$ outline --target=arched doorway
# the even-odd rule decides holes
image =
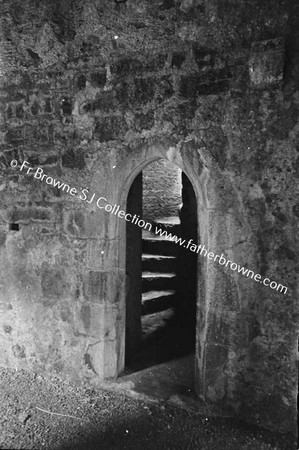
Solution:
[[[128,289],[128,280],[126,280],[126,220],[118,215],[109,213],[105,214],[94,205],[90,205],[92,209],[88,223],[88,232],[90,236],[87,249],[86,268],[86,285],[96,301],[93,306],[93,314],[96,329],[92,338],[93,345],[88,347],[92,353],[93,363],[98,375],[94,377],[97,384],[101,380],[117,379],[123,372],[125,367],[126,321],[126,289]],[[109,199],[109,203],[119,205],[119,210],[126,210],[128,195],[133,182],[137,176],[148,164],[161,158],[171,162],[181,169],[187,176],[193,188],[196,198],[198,227],[196,242],[207,243],[209,240],[209,209],[212,205],[208,204],[207,191],[207,184],[210,180],[208,168],[204,166],[200,153],[189,143],[181,147],[175,146],[167,139],[159,143],[145,144],[131,148],[129,152],[117,152],[109,161],[109,168],[100,161],[96,169],[90,185],[90,192],[100,193],[102,197]],[[214,276],[214,272],[207,271],[207,260],[202,260],[198,268],[198,277],[202,282],[196,286],[197,309],[196,326],[195,372],[195,388],[200,395],[205,392],[207,382],[205,375],[207,324],[210,303],[206,301],[210,293],[208,289],[209,275]],[[98,295],[99,287],[104,295]],[[196,254],[197,260],[202,259],[199,254]]]
[[[195,194],[189,179],[177,166],[164,159],[160,159],[146,166],[144,170],[137,175],[132,184],[127,199],[127,212],[142,218],[147,225],[142,228],[128,221],[126,228],[126,343],[125,349],[126,365],[126,372],[138,370],[193,353],[195,349],[197,280],[197,256],[196,252],[197,232],[197,208]]]
[[[115,150],[105,165],[100,158],[94,173],[89,192],[100,192],[101,198],[105,197],[121,213],[109,213],[105,214],[95,204],[90,206],[91,211],[87,225],[88,241],[84,277],[84,284],[91,299],[92,334],[86,351],[90,357],[96,373],[91,375],[93,382],[98,383],[102,380],[116,379],[123,373],[125,365],[126,323],[126,289],[128,285],[126,281],[126,222],[124,218],[128,195],[133,182],[137,176],[150,162],[163,158],[178,166],[188,178],[194,191],[197,209],[197,223],[196,242],[203,246],[200,252],[196,252],[198,281],[196,288],[196,309],[195,380],[194,386],[198,395],[214,402],[225,402],[234,397],[230,382],[235,383],[230,367],[235,367],[237,354],[234,350],[235,341],[234,336],[239,327],[237,310],[242,307],[239,297],[241,291],[236,278],[216,262],[216,257],[226,249],[235,248],[240,236],[239,223],[232,212],[236,211],[237,218],[239,205],[235,198],[230,180],[224,175],[208,150],[199,146],[193,141],[178,143],[167,138],[144,143],[121,151]],[[251,291],[242,285],[242,295],[249,299]]]

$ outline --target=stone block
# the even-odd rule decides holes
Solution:
[[[68,116],[72,114],[72,112],[73,104],[72,99],[65,97],[64,96],[61,100],[60,105],[62,114],[65,116]]]
[[[44,262],[41,267],[41,272],[40,274],[41,278],[42,302],[44,306],[50,307],[57,303],[64,295],[67,291],[68,287],[67,279],[65,275],[63,270],[59,267],[51,267],[49,263]]]
[[[73,211],[66,215],[65,225],[65,229],[68,234],[75,237],[81,237],[85,235],[85,218],[84,214],[80,211]]]
[[[120,106],[124,108],[129,106],[132,100],[133,92],[133,88],[132,84],[127,81],[123,80],[116,88],[116,97],[118,102]]]
[[[162,100],[166,100],[172,95],[174,91],[171,76],[166,76],[166,75],[159,78],[155,76],[148,77],[144,78],[135,78],[131,84],[127,82],[123,82],[117,89],[117,99],[119,103],[123,106],[135,106],[144,104],[149,103],[156,98]]]
[[[143,217],[149,220],[154,220],[160,217],[174,216],[179,212],[181,202],[182,204],[181,191],[182,187],[181,174],[181,170],[164,160],[160,161],[154,161],[143,170]]]
[[[81,90],[85,88],[86,84],[86,79],[85,75],[81,74],[80,74],[77,79],[77,86],[79,90]]]
[[[18,127],[16,128],[10,128],[6,133],[5,139],[7,144],[18,145],[19,145],[22,143],[23,139],[23,129],[22,127]]]
[[[44,100],[44,112],[47,113],[51,113],[53,110],[52,105],[51,98],[47,97]]]
[[[90,300],[98,300],[102,299],[105,294],[105,288],[107,284],[107,274],[104,272],[94,271],[90,271],[88,275],[88,282],[86,291],[87,295]]]
[[[134,122],[134,126],[135,130],[140,132],[143,130],[147,130],[151,129],[154,125],[155,121],[155,116],[154,111],[149,111],[146,113],[140,113],[135,115]]]
[[[51,128],[50,124],[48,128],[44,122],[44,124],[40,123],[39,127],[30,125],[29,124],[24,126],[24,139],[25,141],[34,143],[35,142],[40,144],[38,145],[42,145],[49,142],[50,141],[50,137],[49,133]]]
[[[165,66],[167,59],[167,55],[161,54],[162,55],[158,55],[155,57],[151,57],[149,56],[144,63],[144,69],[145,71],[156,72],[163,69]]]
[[[136,78],[134,81],[134,102],[137,103],[148,103],[152,101],[154,97],[156,84],[156,78],[154,77],[149,77],[147,78]]]
[[[187,75],[182,77],[180,81],[179,91],[180,95],[184,98],[189,98],[194,99],[196,96],[213,95],[225,92],[227,92],[229,88],[229,79],[221,79],[214,81],[208,82],[207,80],[203,81],[203,79],[198,75]],[[213,79],[215,76],[213,74]]]
[[[119,77],[127,76],[132,75],[136,75],[136,73],[140,73],[142,72],[144,68],[142,62],[139,60],[131,58],[122,58],[124,59],[120,59],[117,63],[112,66],[112,74],[114,74]]]
[[[157,80],[156,93],[155,99],[160,102],[162,102],[168,99],[173,95],[174,91],[172,80],[171,76],[163,76]]]
[[[117,270],[105,272],[92,270],[88,272],[85,279],[84,286],[84,297],[91,302],[95,302],[102,305],[117,305],[120,301],[122,295],[120,290],[122,286],[123,273]]]
[[[284,40],[280,38],[253,43],[251,49],[251,55],[249,61],[249,73],[252,86],[257,87],[264,87],[277,84],[283,80],[284,65],[285,55]]]
[[[16,107],[16,117],[21,119],[22,117],[23,119],[24,113],[24,109],[23,104],[18,104]]]
[[[185,98],[193,98],[197,96],[198,88],[199,90],[200,83],[198,75],[183,75],[185,76],[181,77],[180,83],[179,90],[180,95]]]
[[[215,53],[213,52],[209,49],[204,47],[200,47],[194,44],[193,49],[194,58],[199,69],[200,70],[204,69],[202,68],[212,67],[214,62],[215,57]]]
[[[52,219],[52,210],[47,208],[43,208],[39,207],[41,208],[24,208],[14,209],[8,213],[7,218],[9,222],[17,223],[22,222],[28,222],[32,220],[43,221],[51,221]]]
[[[91,102],[86,103],[83,107],[84,112],[94,112],[98,110],[101,111],[108,111],[112,109],[116,109],[117,105],[117,101],[116,98],[115,93],[111,91],[106,91],[108,92],[102,92],[99,97],[95,100]]]
[[[73,149],[68,149],[62,156],[62,165],[67,168],[76,169],[83,169],[85,166],[85,159],[84,154],[83,154],[78,151],[75,152]]]
[[[125,134],[128,129],[125,119],[121,116],[107,116],[98,120],[95,129],[94,134],[94,138],[100,142],[104,142],[114,140],[121,138]]]
[[[171,9],[175,7],[175,0],[164,0],[162,4],[159,7],[160,10],[162,11]]]
[[[39,108],[40,110],[38,102],[35,100],[32,104],[30,110],[31,110],[31,114],[34,116],[36,116],[39,112]]]
[[[12,107],[11,103],[10,105],[9,103],[6,107],[5,115],[7,120],[9,120],[13,117],[14,113]]]
[[[104,70],[96,72],[91,73],[90,78],[91,85],[97,88],[102,88],[105,86],[107,78],[106,70],[104,68]]]
[[[176,68],[179,69],[180,69],[186,58],[186,57],[184,53],[174,52],[176,53],[173,53],[171,61],[171,66]]]
[[[80,316],[83,324],[86,331],[89,331],[91,323],[91,308],[89,304],[83,304],[81,307]]]

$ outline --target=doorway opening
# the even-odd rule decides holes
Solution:
[[[132,373],[166,362],[194,354],[195,348],[197,281],[197,254],[186,247],[188,242],[196,243],[198,234],[196,197],[191,183],[185,173],[167,160],[160,159],[148,164],[133,182],[127,198],[127,212],[141,216],[145,222],[151,224],[151,229],[143,229],[127,221],[126,226],[126,332],[125,355],[125,374]]]

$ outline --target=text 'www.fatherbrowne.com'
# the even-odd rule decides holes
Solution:
[[[160,236],[164,238],[169,241],[173,242],[179,245],[184,248],[208,258],[209,260],[213,260],[223,266],[228,267],[232,270],[244,276],[249,277],[255,281],[260,283],[271,288],[272,289],[285,294],[287,293],[287,287],[270,280],[269,278],[263,278],[260,274],[256,273],[225,258],[223,254],[220,255],[213,252],[209,252],[203,243],[198,245],[191,239],[187,242],[183,239],[164,230],[160,230],[162,229],[157,227],[155,229],[155,234]]]
[[[96,195],[96,193],[90,194],[88,189],[83,189],[80,191],[73,187],[44,173],[43,169],[39,167],[33,169],[27,161],[23,161],[19,171],[26,170],[27,174],[32,174],[34,178],[53,186],[89,204],[94,203],[98,208],[125,220],[148,231],[153,232],[152,227],[152,223],[146,222],[138,215],[133,215],[122,210],[118,204],[111,205],[105,197]],[[223,254],[219,255],[209,251],[202,243],[198,245],[191,239],[187,242],[183,239],[166,231],[156,226],[154,232],[157,235],[177,244],[182,247],[216,262],[223,266],[227,267],[236,272],[259,283],[269,287],[273,290],[286,294],[288,289],[287,287],[280,284],[267,278],[263,278],[260,274],[256,273],[225,258]],[[15,169],[18,165],[17,160],[12,160],[10,165]]]

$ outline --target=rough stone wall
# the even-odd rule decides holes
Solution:
[[[295,181],[298,175],[299,124],[298,118],[299,98],[299,11],[295,1],[174,0],[80,1],[2,1],[1,5],[1,112],[0,135],[1,148],[0,215],[1,328],[0,335],[1,365],[55,373],[73,380],[92,383],[115,373],[114,343],[119,331],[116,325],[121,313],[120,298],[125,269],[119,267],[118,249],[124,239],[112,217],[95,206],[35,178],[19,168],[22,161],[27,160],[33,168],[41,167],[49,176],[64,181],[79,191],[84,188],[106,197],[112,205],[119,202],[125,167],[138,167],[139,147],[167,142],[191,162],[197,154],[210,174],[207,187],[209,224],[202,232],[209,249],[289,287],[286,296],[208,261],[205,280],[202,287],[209,301],[199,308],[198,336],[204,379],[203,393],[208,400],[228,404],[245,419],[264,426],[294,433],[296,401],[297,308],[298,282],[296,274],[296,235],[299,212]],[[18,169],[9,166],[12,159],[18,161]]]
[[[160,160],[152,163],[143,169],[143,218],[146,220],[156,220],[160,218],[176,216],[178,217],[182,201],[182,196],[181,192],[182,188],[182,174],[180,169],[165,160]]]

